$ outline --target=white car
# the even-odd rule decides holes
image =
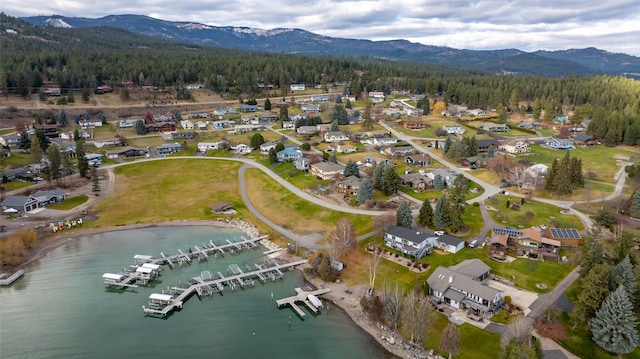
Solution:
[[[476,247],[478,242],[477,240],[474,240],[470,242],[469,247],[470,248],[474,248]]]
[[[441,236],[445,234],[445,232],[443,231],[435,231],[434,234],[438,236]]]

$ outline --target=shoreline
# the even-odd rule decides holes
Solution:
[[[16,271],[27,268],[31,264],[46,256],[52,250],[71,241],[77,240],[83,237],[104,233],[144,228],[181,226],[206,226],[218,228],[235,228],[246,234],[251,238],[259,236],[258,230],[252,223],[241,220],[216,221],[206,220],[179,220],[174,221],[151,223],[141,223],[84,229],[81,228],[70,232],[63,232],[47,238],[41,245],[28,255],[27,259],[19,265],[8,269]],[[332,288],[331,292],[325,294],[325,299],[345,312],[354,324],[369,335],[388,353],[398,358],[410,358],[427,357],[425,353],[419,356],[413,351],[405,349],[397,343],[393,345],[384,339],[389,333],[384,331],[372,323],[362,310],[359,301],[361,297],[366,291],[366,285],[359,285],[351,288],[343,283],[326,283],[318,278],[309,278],[301,271],[305,280],[319,288]]]

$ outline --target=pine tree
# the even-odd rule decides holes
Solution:
[[[601,230],[596,227],[590,230],[588,234],[584,239],[584,244],[581,248],[580,263],[580,277],[583,278],[590,272],[592,268],[599,264],[604,263],[603,255],[604,253],[604,249],[601,237]]]
[[[446,214],[446,210],[447,204],[445,196],[444,195],[439,198],[437,202],[434,210],[433,221],[433,226],[438,229],[443,229],[449,226],[449,222]]]
[[[633,352],[638,345],[638,332],[635,327],[638,323],[638,319],[633,312],[633,306],[622,284],[604,300],[591,322],[592,336],[593,341],[599,346],[608,351],[619,355]]]
[[[343,171],[343,175],[344,177],[355,176],[359,178],[360,178],[360,171],[356,162],[350,161],[346,164],[346,165]]]
[[[582,160],[576,157],[572,157],[570,165],[571,181],[574,187],[584,187],[584,177],[582,171]]]
[[[413,219],[411,210],[407,201],[402,201],[397,209],[396,216],[396,225],[402,227],[411,228],[413,223]]]
[[[417,223],[425,227],[432,227],[433,225],[433,220],[434,212],[429,199],[425,199],[420,209],[419,214],[417,218]]]
[[[335,120],[331,122],[331,124],[330,131],[333,132],[339,131],[339,127],[338,122],[339,121]]]
[[[630,215],[635,218],[640,218],[640,188],[633,193],[632,199],[630,207]]]
[[[385,194],[388,195],[393,194],[397,192],[400,186],[398,177],[395,171],[394,166],[385,166],[386,168],[384,173],[382,189]]]
[[[380,163],[375,167],[372,179],[372,185],[374,189],[382,190],[383,186],[384,172],[385,174],[386,169],[384,164]]]
[[[572,313],[572,320],[576,323],[581,323],[582,321],[591,319],[609,293],[609,281],[612,271],[612,267],[608,264],[598,264],[589,272],[581,283],[581,286],[577,301],[574,304],[574,308]]]
[[[489,149],[488,147],[487,156],[488,158],[492,158],[495,157],[495,149],[493,145],[490,145]]]
[[[436,174],[433,181],[434,189],[437,190],[442,190],[444,187],[444,181],[441,175],[440,174]]]
[[[333,154],[329,156],[328,161],[329,162],[338,163],[337,158],[335,154]]]
[[[554,192],[555,190],[555,184],[556,178],[558,174],[558,166],[559,166],[557,158],[552,162],[551,166],[548,170],[546,176],[546,183],[545,188],[550,192]]]
[[[624,259],[617,264],[612,273],[610,288],[613,292],[618,286],[623,286],[629,299],[633,301],[634,298],[636,298],[637,288],[636,277],[634,267],[631,262],[628,254]]]
[[[19,148],[26,151],[31,147],[32,143],[31,139],[29,135],[26,130],[24,130],[20,133],[19,142]]]
[[[447,136],[447,137],[444,144],[443,148],[443,152],[445,155],[446,156],[450,149],[453,143],[453,141],[451,138],[451,136]]]
[[[373,190],[371,180],[367,178],[365,178],[362,182],[358,191],[357,196],[357,200],[359,203],[363,203],[373,198]]]
[[[250,143],[251,147],[254,149],[261,147],[259,146],[265,143],[265,140],[263,136],[259,133],[255,133],[252,137]]]
[[[77,166],[79,173],[80,177],[86,177],[88,172],[89,166],[84,150],[83,145],[83,141],[77,141],[76,144]]]
[[[147,131],[144,120],[138,120],[136,121],[135,130],[137,135],[144,135],[148,132]]]
[[[267,111],[271,110],[271,103],[269,98],[268,97],[265,99],[264,106],[264,110]]]
[[[99,178],[97,173],[97,169],[93,166],[91,170],[92,184],[92,193],[96,196],[98,196],[101,189],[100,190],[100,185]]]
[[[279,120],[281,123],[285,121],[289,121],[289,118],[287,105],[282,105],[282,106],[280,109],[279,116]]]
[[[278,162],[277,158],[277,154],[274,147],[269,150],[269,160],[271,164],[274,164]]]

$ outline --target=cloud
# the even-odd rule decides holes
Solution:
[[[431,0],[407,0],[398,2],[387,0],[303,0],[299,1],[283,0],[260,2],[253,0],[196,0],[183,3],[169,0],[114,0],[102,3],[98,2],[55,0],[32,0],[27,8],[22,0],[1,0],[0,9],[11,16],[58,15],[88,17],[100,17],[113,14],[140,14],[171,21],[187,21],[219,26],[245,26],[265,29],[280,28],[299,28],[327,36],[379,40],[404,39],[425,44],[471,49],[517,48],[526,51],[595,47],[614,52],[622,52],[640,56],[640,48],[637,41],[640,37],[640,1],[634,0],[587,1],[581,0],[536,0],[532,1],[498,0],[459,0],[453,1]]]

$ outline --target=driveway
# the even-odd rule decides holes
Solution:
[[[529,315],[531,311],[530,307],[538,298],[538,294],[533,292],[528,291],[519,289],[494,280],[488,280],[487,284],[491,287],[502,291],[502,297],[509,296],[512,298],[511,303],[516,306],[522,309],[525,315]]]

